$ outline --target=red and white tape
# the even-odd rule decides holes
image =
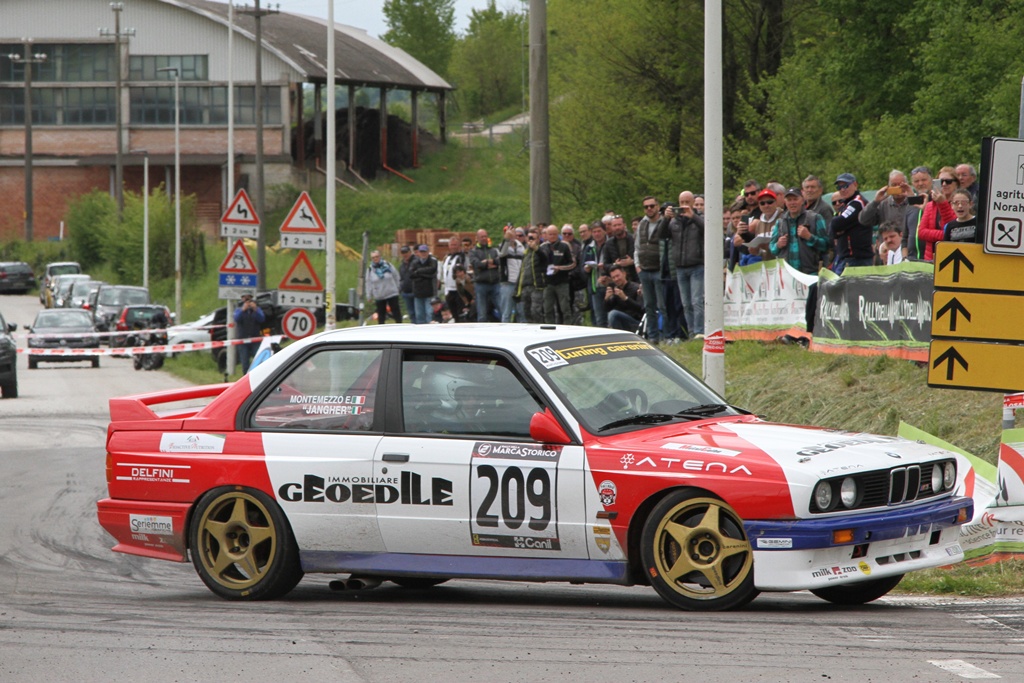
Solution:
[[[119,356],[155,353],[160,354],[205,350],[223,348],[229,345],[237,345],[254,342],[261,342],[265,337],[248,338],[232,340],[144,346],[97,348],[18,348],[16,352],[33,356]]]

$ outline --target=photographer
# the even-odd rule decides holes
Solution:
[[[539,252],[540,240],[537,231],[533,229],[526,236],[526,248],[521,266],[516,295],[520,301],[524,318],[522,322],[533,324],[543,323],[544,290],[546,285],[545,271],[546,267],[545,261]]]
[[[498,249],[500,281],[499,297],[501,314],[501,322],[512,322],[513,313],[517,313],[516,308],[515,294],[519,279],[519,275],[526,249],[523,243],[525,239],[525,230],[509,224],[505,226],[503,240]],[[521,322],[522,315],[517,315],[517,322]]]
[[[262,335],[262,326],[266,319],[264,312],[254,300],[251,294],[243,294],[239,306],[234,312],[234,318],[238,339],[252,339]],[[251,362],[258,350],[260,343],[259,339],[239,344],[238,349],[240,362],[243,374],[247,373]]]
[[[645,308],[639,284],[627,280],[625,272],[621,266],[613,265],[609,269],[611,282],[605,291],[604,305],[608,313],[608,323],[610,328],[633,332],[637,332]]]

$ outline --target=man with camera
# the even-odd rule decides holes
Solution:
[[[858,218],[860,224],[872,228],[883,223],[894,222],[904,226],[908,213],[916,213],[917,209],[909,202],[914,196],[914,191],[908,182],[904,173],[894,169],[889,173],[887,185],[877,191],[873,199],[867,203]]]
[[[606,288],[604,302],[605,308],[608,312],[608,327],[631,332],[636,332],[644,312],[644,304],[640,286],[626,278],[625,270],[621,266],[613,265],[609,268],[610,285]]]
[[[670,248],[670,260],[675,266],[676,281],[682,305],[687,331],[696,338],[704,338],[704,217],[694,209],[695,195],[689,191],[682,191],[678,198],[678,208],[670,208],[665,211],[671,218],[668,230],[671,239]]]
[[[252,339],[262,336],[262,326],[266,319],[265,313],[253,298],[252,294],[243,294],[239,305],[234,312],[234,318],[238,339]],[[260,340],[256,340],[238,344],[239,359],[243,374],[247,373],[252,359],[258,351],[260,344]]]
[[[531,229],[526,235],[526,246],[521,266],[516,294],[519,299],[523,315],[523,322],[534,324],[541,324],[544,320],[544,290],[546,285],[545,262],[539,251],[540,245],[540,238],[536,229]]]
[[[501,317],[501,322],[512,322],[512,317],[516,310],[515,294],[519,279],[519,275],[526,249],[523,243],[525,239],[525,230],[509,224],[504,227],[504,238],[498,249],[499,261],[500,286],[499,294]]]

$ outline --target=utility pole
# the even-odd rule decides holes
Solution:
[[[279,13],[279,9],[261,9],[260,0],[256,0],[253,8],[238,9],[239,13],[253,16],[255,21],[256,62],[255,69],[255,95],[254,99],[256,138],[256,174],[255,207],[258,217],[265,218],[265,198],[263,156],[263,104],[262,81],[262,17]],[[266,291],[266,224],[261,222],[258,238],[257,257],[258,280],[257,285],[258,291]]]
[[[48,59],[47,54],[31,53],[32,39],[24,39],[24,57],[15,53],[7,55],[14,64],[23,64],[25,71],[25,90],[24,97],[25,131],[25,237],[27,242],[33,242],[33,217],[34,213],[33,194],[32,103],[32,65],[43,63]]]
[[[550,183],[549,134],[547,47],[546,0],[530,0],[529,28],[530,42],[530,179],[531,224],[549,223],[551,218]]]
[[[157,72],[174,73],[174,151],[175,219],[175,311],[176,319],[180,321],[182,313],[182,280],[181,205],[180,120],[180,93],[179,89],[180,77],[180,69],[176,67],[157,68]]]
[[[326,286],[325,309],[325,330],[333,330],[336,326],[335,296],[336,286],[336,165],[337,158],[336,137],[335,72],[336,67],[335,42],[334,0],[328,0],[327,69],[327,97],[330,104],[330,112],[327,122],[327,144],[328,154],[326,162],[327,176],[327,192],[326,196],[327,236],[325,274]],[[350,97],[348,109],[351,118],[353,103]]]
[[[115,197],[118,209],[118,219],[122,218],[124,206],[123,183],[123,156],[124,152],[122,90],[123,80],[122,70],[124,63],[121,46],[122,42],[122,37],[129,38],[135,35],[135,28],[129,28],[122,32],[120,26],[120,14],[124,8],[124,2],[110,2],[110,8],[114,12],[115,26],[113,32],[103,28],[99,29],[99,34],[106,37],[113,36],[115,40],[116,78],[115,92],[116,140],[115,175]]]

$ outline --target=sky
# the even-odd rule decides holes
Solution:
[[[336,22],[367,30],[371,36],[379,37],[385,33],[387,28],[383,12],[384,0],[334,0],[334,18]],[[274,0],[273,5],[280,3],[280,11],[326,18],[330,0]],[[454,0],[456,32],[463,32],[468,26],[468,17],[471,10],[487,8],[488,0]],[[496,4],[500,10],[508,9],[507,5],[518,8],[518,3],[513,0],[498,0]]]

